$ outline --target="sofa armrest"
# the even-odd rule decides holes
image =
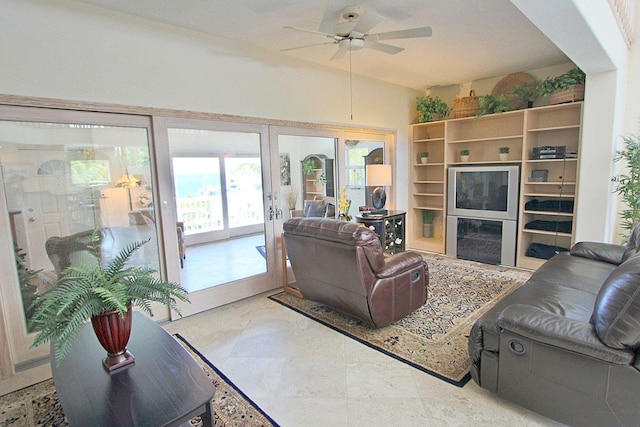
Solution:
[[[422,256],[414,252],[402,252],[385,259],[384,267],[375,272],[376,277],[381,278],[387,278],[396,276],[401,273],[410,269],[414,268],[424,262]],[[426,262],[425,264],[425,271],[426,269]]]
[[[515,304],[509,306],[502,311],[498,318],[498,323],[502,329],[509,331],[534,341],[539,342],[614,364],[623,365],[629,365],[633,363],[634,357],[633,351],[614,349],[605,345],[600,341],[592,324],[579,321],[545,311],[537,307],[521,304]]]
[[[618,265],[622,262],[624,254],[627,248],[626,246],[607,243],[595,242],[577,242],[570,250],[571,255],[578,256],[585,258],[606,262],[612,264]]]

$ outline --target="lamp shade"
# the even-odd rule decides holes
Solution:
[[[391,165],[387,164],[371,164],[366,166],[366,186],[388,186],[392,184],[392,169]]]

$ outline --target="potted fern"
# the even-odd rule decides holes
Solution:
[[[33,315],[29,323],[31,328],[38,333],[31,347],[38,346],[48,341],[52,341],[57,365],[69,353],[78,333],[87,320],[91,320],[97,338],[107,352],[107,357],[103,361],[104,367],[108,372],[134,362],[134,358],[126,349],[131,329],[132,308],[134,304],[146,314],[153,317],[150,302],[159,302],[179,313],[177,306],[177,300],[189,302],[186,290],[178,284],[161,280],[154,276],[155,270],[142,266],[128,266],[127,262],[136,251],[149,240],[130,244],[121,250],[113,260],[102,266],[98,257],[101,231],[97,229],[92,235],[88,250],[93,257],[90,261],[74,264],[62,271],[55,287],[35,299],[33,306]]]

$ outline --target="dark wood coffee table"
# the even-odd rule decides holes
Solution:
[[[205,426],[213,426],[211,403],[215,390],[215,386],[188,352],[178,342],[156,323],[142,314],[134,313],[132,331],[128,349],[135,357],[135,363],[109,373],[103,368],[101,360],[106,356],[106,352],[98,342],[90,323],[84,326],[70,353],[57,368],[52,355],[53,377],[57,393],[70,426],[176,426],[186,422],[192,418],[201,415]]]

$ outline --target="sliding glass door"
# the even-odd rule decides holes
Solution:
[[[175,258],[169,253],[168,273],[170,278],[181,283],[190,293],[191,304],[180,305],[181,314],[190,314],[205,310],[276,287],[276,262],[273,249],[273,225],[276,218],[276,208],[272,203],[271,191],[272,183],[268,141],[266,137],[266,127],[225,123],[203,120],[168,119],[156,128],[157,133],[166,135],[167,145],[159,144],[159,165],[166,164],[171,175],[162,191],[171,196],[175,218],[168,218],[166,222],[179,224],[183,231],[183,247],[176,252]]]

